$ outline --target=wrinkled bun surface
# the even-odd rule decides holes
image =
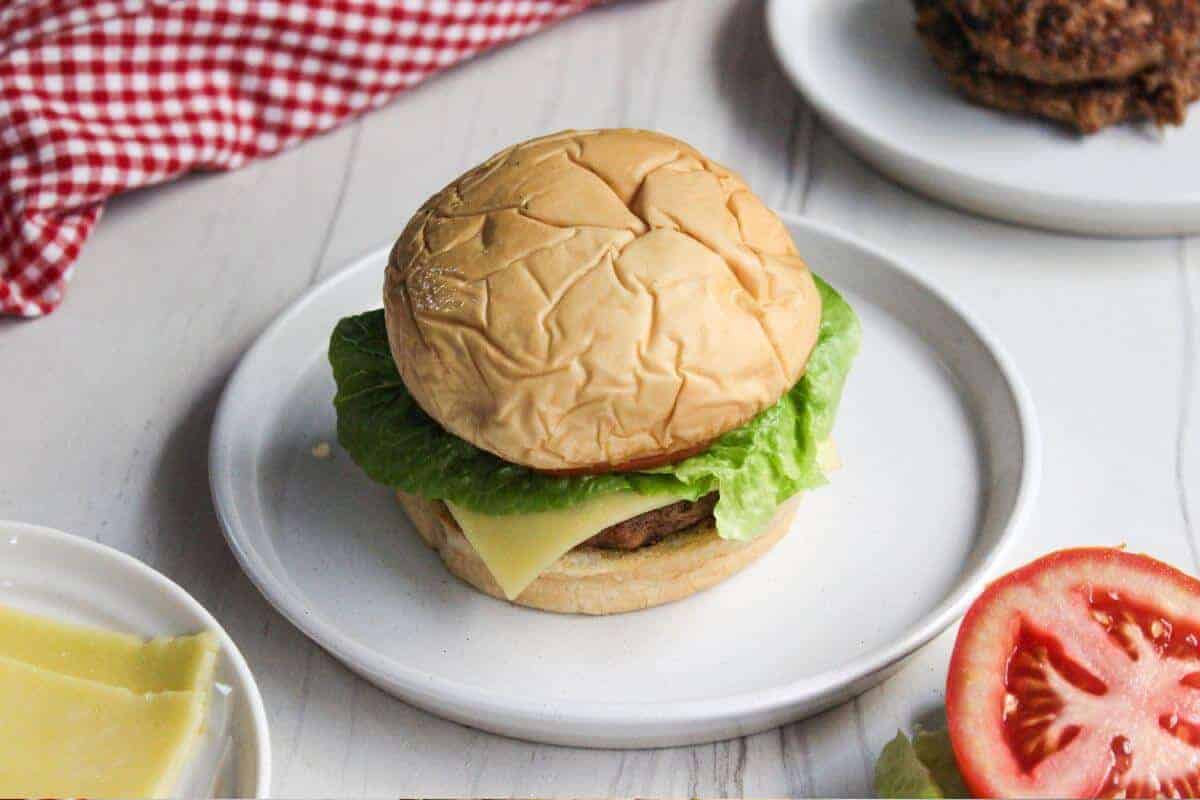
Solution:
[[[763,534],[748,542],[721,539],[711,521],[671,535],[655,544],[629,552],[597,549],[573,549],[546,570],[512,602],[521,605],[552,612],[600,615],[635,611],[679,600],[711,587],[747,567],[774,546],[789,531],[799,500],[799,495],[781,506]],[[506,597],[443,503],[398,491],[399,500],[421,537],[437,551],[450,573],[488,595],[504,601]]]
[[[384,293],[391,350],[405,384],[419,404],[450,432],[511,462],[548,470],[599,468],[694,448],[743,423],[778,400],[800,377],[817,336],[822,308],[816,288],[783,223],[736,176],[684,143],[661,134],[634,130],[563,132],[518,145],[491,158],[430,199],[412,219],[391,252]]]

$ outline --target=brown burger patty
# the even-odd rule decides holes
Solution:
[[[682,501],[641,514],[605,529],[583,543],[580,547],[626,550],[634,550],[656,542],[667,536],[711,519],[718,495],[714,492],[695,501]]]
[[[941,4],[957,19],[974,49],[1004,72],[1043,83],[1074,83],[1097,80],[1118,80],[1169,62],[1181,60],[1200,46],[1200,0],[940,0]]]
[[[1013,112],[1034,114],[1071,125],[1085,133],[1092,133],[1110,125],[1126,121],[1148,119],[1160,124],[1183,124],[1187,105],[1200,97],[1200,51],[1193,52],[1180,62],[1144,71],[1128,79],[1117,81],[1096,81],[1067,85],[1046,85],[1003,73],[986,58],[973,50],[960,25],[939,0],[914,0],[918,11],[918,30],[933,58],[959,92],[978,104]]]

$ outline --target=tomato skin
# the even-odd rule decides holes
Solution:
[[[1067,576],[1099,568],[1123,571],[1143,584],[1159,581],[1191,596],[1200,608],[1200,580],[1150,557],[1110,548],[1078,548],[1054,552],[1015,570],[990,584],[965,614],[953,650],[946,684],[946,705],[950,737],[963,778],[973,797],[1035,796],[1048,793],[1031,780],[1023,783],[1013,777],[1023,775],[1010,749],[991,746],[985,759],[980,757],[980,738],[987,738],[993,746],[999,739],[992,727],[1001,728],[1006,689],[1004,678],[994,679],[995,674],[1003,675],[1009,664],[997,655],[1013,651],[1021,623],[1015,615],[1008,625],[1010,640],[998,646],[994,629],[1006,622],[996,616],[1001,599],[1016,587],[1028,587],[1049,573]],[[1079,769],[1070,797],[1096,797],[1104,791],[1110,768],[1106,763]],[[993,629],[986,639],[981,636],[983,629]],[[980,696],[987,698],[981,710]]]

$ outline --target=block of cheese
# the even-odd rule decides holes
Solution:
[[[135,636],[53,620],[0,605],[0,655],[64,675],[88,679],[137,692],[206,689],[210,683],[217,650],[216,638],[210,633],[174,638],[145,641]]]
[[[207,693],[199,691],[168,691],[145,693],[66,675],[0,655],[0,796],[53,797],[161,797],[169,794],[203,727]]]
[[[625,492],[595,498],[565,509],[494,516],[465,509],[450,503],[446,505],[466,537],[510,600],[516,597],[540,574],[567,552],[606,528],[644,513],[678,502],[678,498],[667,495],[650,496]]]
[[[0,796],[164,796],[172,792],[181,770],[200,735],[206,719],[218,645],[213,633],[146,641],[131,635],[58,621],[0,605]]]

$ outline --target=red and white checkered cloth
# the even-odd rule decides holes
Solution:
[[[128,189],[164,181],[192,169],[230,169],[330,129],[353,115],[382,105],[404,89],[454,63],[587,8],[594,0],[111,0],[0,0],[0,312],[38,317],[59,305],[73,263],[108,197]]]

